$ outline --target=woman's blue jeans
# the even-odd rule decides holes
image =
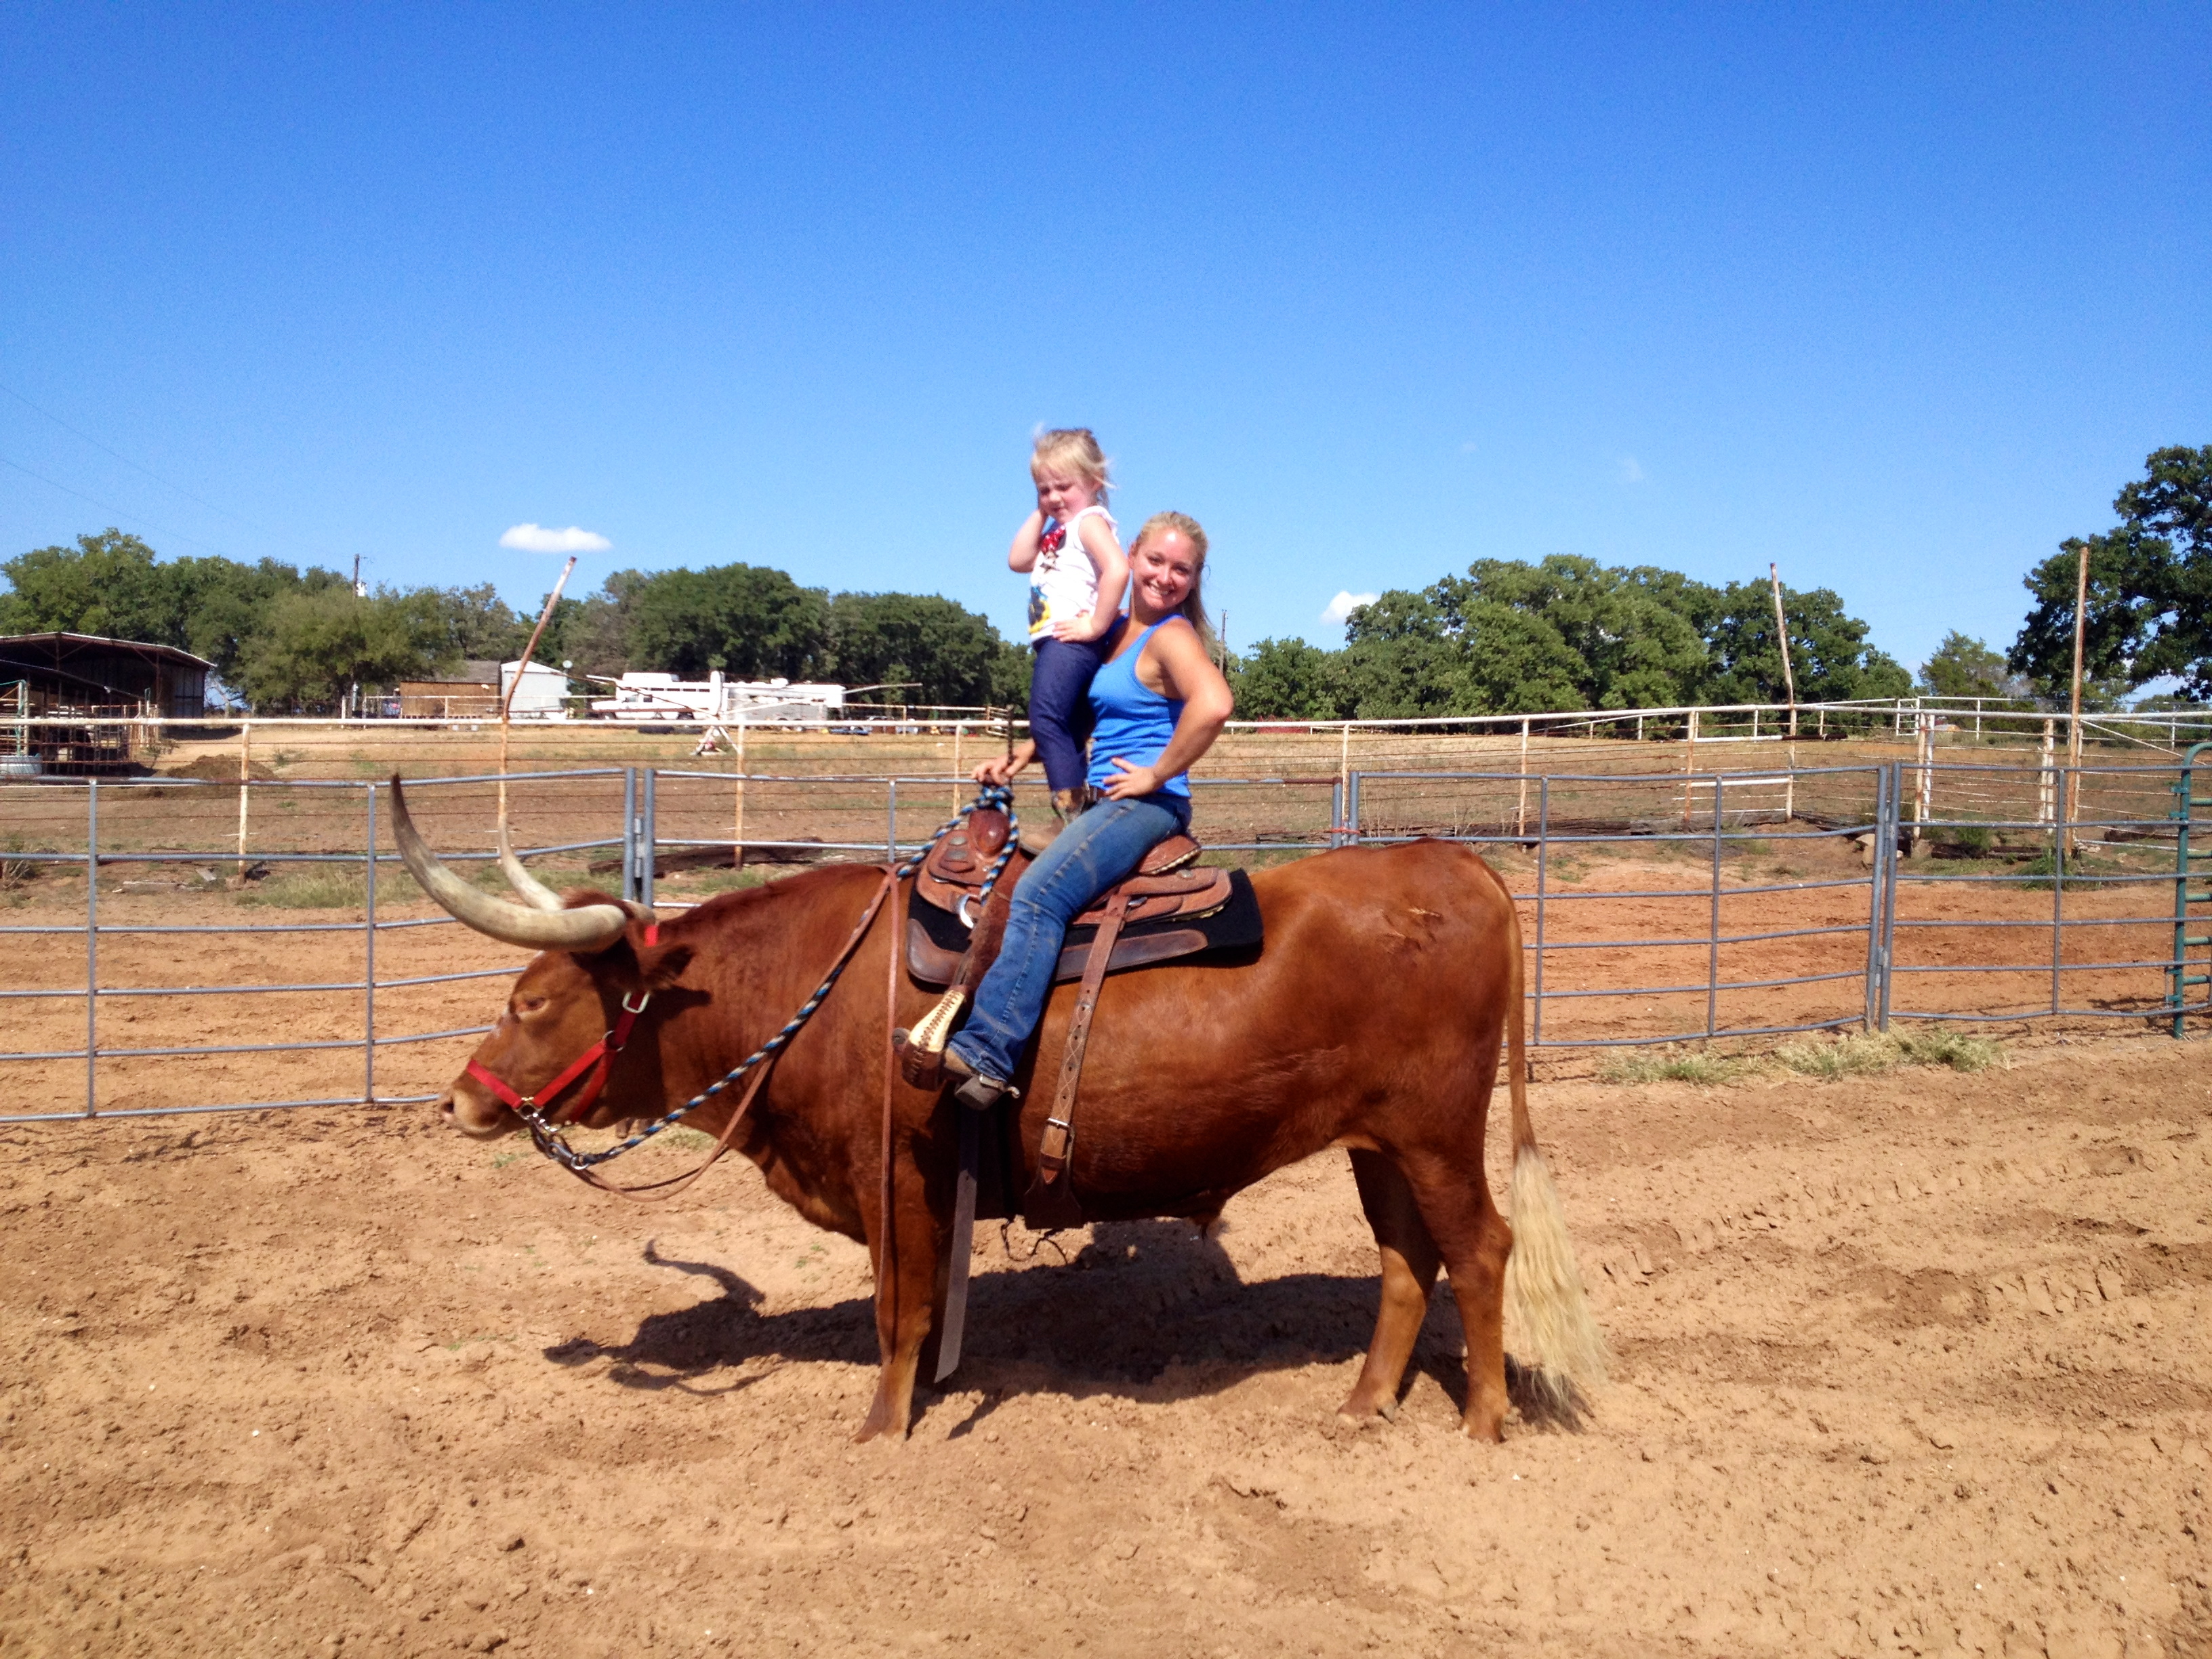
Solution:
[[[1138,799],[1104,800],[1073,819],[1027,869],[1014,890],[1000,954],[977,988],[972,1015],[949,1044],[978,1073],[1000,1081],[1012,1078],[1043,1011],[1070,922],[1106,890],[1133,872],[1151,848],[1188,823],[1188,799],[1161,793]]]

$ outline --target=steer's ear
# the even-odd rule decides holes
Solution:
[[[626,932],[623,942],[634,956],[638,984],[642,989],[658,992],[674,985],[693,958],[693,946],[681,943],[646,944],[647,925],[633,920]]]
[[[648,924],[633,918],[622,935],[592,957],[594,970],[606,974],[626,992],[665,990],[676,983],[694,957],[693,946],[682,943],[647,943]]]

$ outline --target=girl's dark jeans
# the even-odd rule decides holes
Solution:
[[[1097,641],[1074,642],[1048,637],[1036,643],[1029,718],[1030,733],[1043,766],[1048,787],[1055,793],[1077,789],[1085,783],[1087,763],[1085,750],[1094,721],[1087,692],[1092,678],[1109,657],[1121,632],[1118,625]]]

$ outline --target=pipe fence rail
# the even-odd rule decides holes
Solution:
[[[1212,852],[1254,862],[1434,836],[1470,845],[1504,877],[1522,913],[1533,1048],[1554,1052],[1889,1028],[1893,1022],[2139,1021],[2181,1036],[2212,1009],[2212,895],[2207,883],[2203,765],[1983,764],[1935,760],[1926,749],[1913,761],[1743,772],[1588,773],[1382,770],[1193,781]],[[387,784],[378,780],[198,782],[83,781],[0,791],[0,1123],[426,1102],[459,1066],[495,988],[520,969],[521,953],[473,934],[431,906],[395,862]],[[612,884],[626,897],[676,910],[785,862],[893,857],[918,847],[970,791],[962,780],[617,767],[410,780],[410,809],[446,859],[496,885],[493,830],[503,793],[522,853],[556,884]],[[1041,788],[1023,788],[1023,811],[1045,811]]]

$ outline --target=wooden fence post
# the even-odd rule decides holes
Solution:
[[[1519,756],[1519,769],[1520,777],[1516,812],[1516,835],[1525,834],[1528,780],[1528,768],[1530,728],[1530,720],[1524,716],[1521,725]]]
[[[737,760],[733,825],[732,871],[742,870],[744,854],[744,846],[746,786],[746,709],[741,705],[738,710],[735,740]]]
[[[250,720],[241,723],[240,758],[237,836],[237,878],[241,887],[246,878],[249,820],[249,786],[251,776],[251,724]]]
[[[2079,849],[2071,827],[2078,814],[2081,781],[2078,771],[2081,760],[2081,689],[2086,626],[2086,609],[2088,574],[2089,543],[2083,539],[2078,557],[2068,750],[2069,767],[2075,769],[2072,788],[2069,791],[2065,849],[2069,855]]]
[[[2040,750],[2040,769],[2039,775],[2038,822],[2056,832],[2055,777],[2053,768],[2055,720],[2045,717],[2043,725]]]

